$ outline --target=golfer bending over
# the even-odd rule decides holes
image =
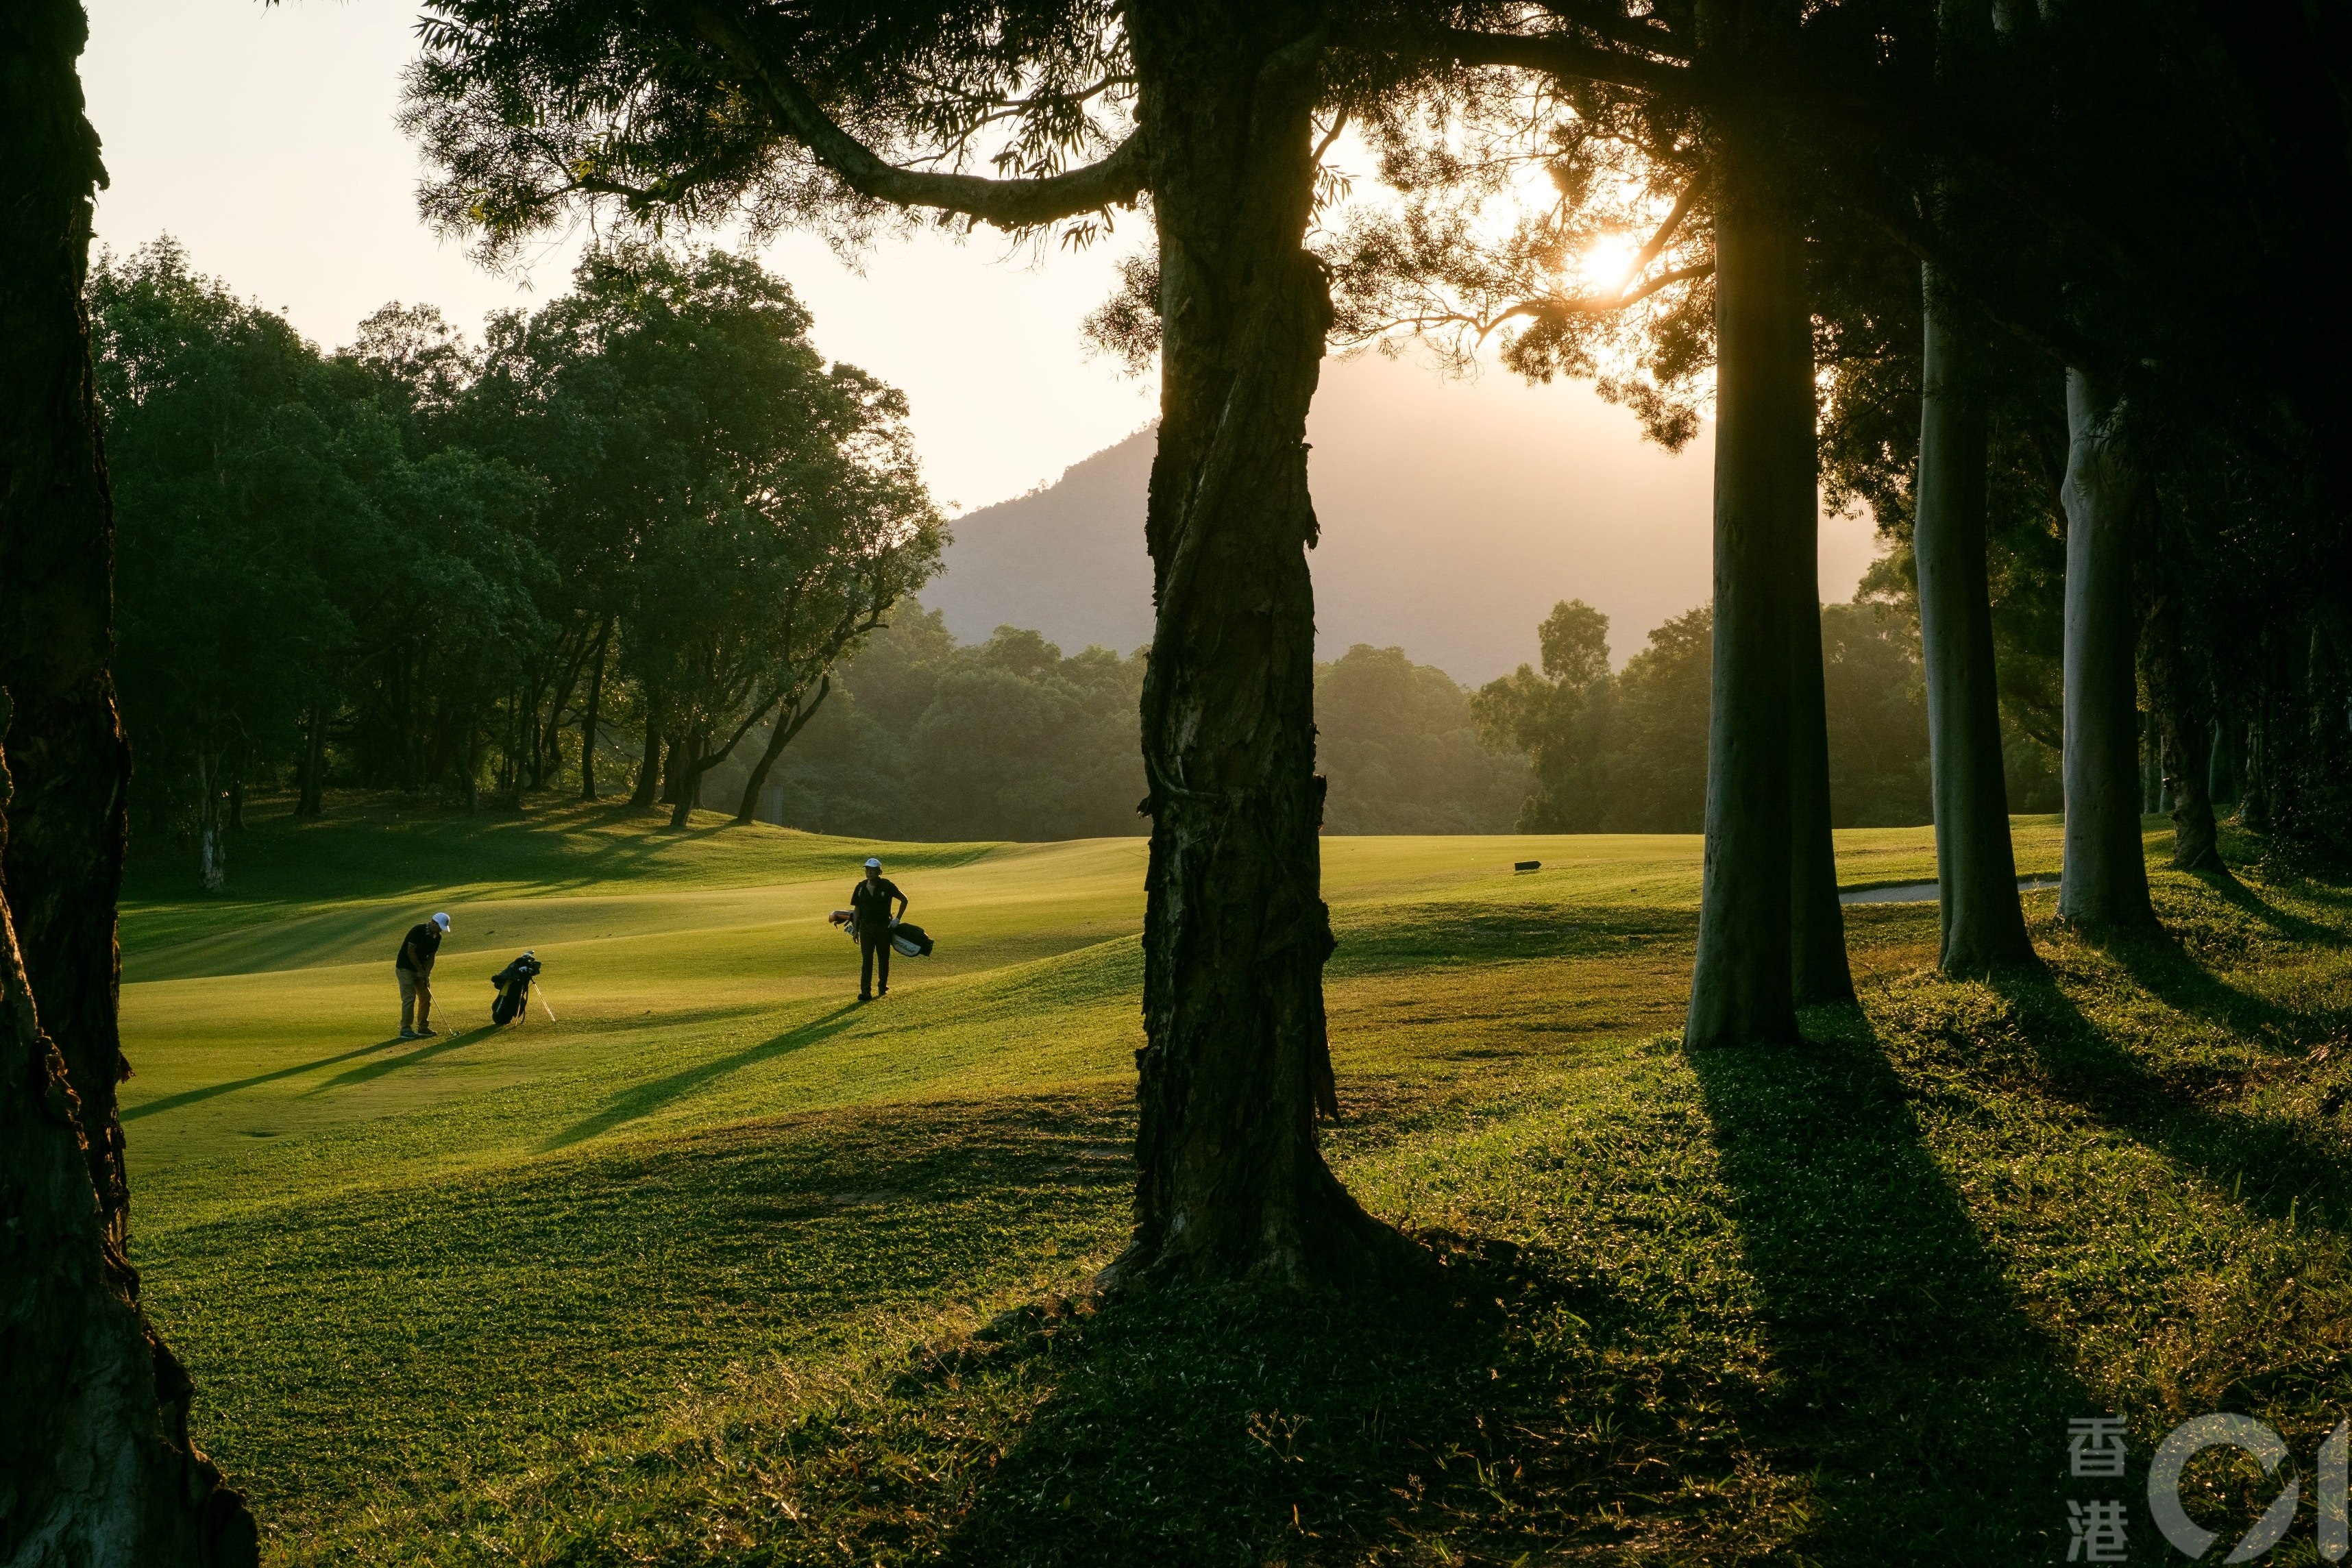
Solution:
[[[436,912],[429,921],[412,927],[404,939],[394,967],[401,998],[401,1040],[435,1037],[436,1032],[428,1026],[432,999],[430,975],[441,940],[450,928],[450,917],[445,912]]]
[[[869,857],[865,863],[866,878],[854,889],[850,901],[861,948],[860,1001],[869,1001],[887,994],[891,953],[890,929],[897,921],[889,907],[894,899],[898,904],[898,915],[902,915],[909,901],[896,885],[882,877],[879,858]],[[879,965],[878,990],[874,984],[877,953]]]

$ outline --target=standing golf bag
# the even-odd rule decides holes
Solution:
[[[532,982],[543,966],[528,950],[491,977],[492,984],[499,988],[492,1007],[491,1019],[494,1026],[502,1026],[512,1021],[526,1009]]]

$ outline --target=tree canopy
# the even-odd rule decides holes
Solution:
[[[293,774],[314,811],[324,781],[462,794],[593,783],[596,752],[663,752],[681,816],[707,773],[777,712],[803,717],[821,700],[830,668],[937,566],[944,529],[916,469],[901,395],[855,367],[825,363],[808,342],[809,318],[782,282],[738,257],[626,244],[591,249],[570,293],[531,313],[494,318],[483,349],[470,351],[429,307],[386,306],[344,351],[324,355],[279,319],[196,273],[168,239],[94,268],[89,296],[122,535],[121,672],[126,721],[141,752],[137,803],[153,826],[194,834],[205,879],[217,886],[240,790],[249,782]]]

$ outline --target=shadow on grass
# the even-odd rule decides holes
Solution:
[[[1974,1564],[2055,1563],[2065,1557],[2067,1420],[2100,1412],[2052,1342],[2022,1310],[1958,1197],[1926,1150],[1906,1090],[1857,1009],[1816,1009],[1807,1021],[1829,1037],[1788,1049],[1720,1049],[1689,1053],[1733,1203],[1744,1259],[1759,1289],[1778,1380],[1743,1426],[1780,1472],[1812,1472],[1817,1512],[1793,1546],[1801,1561],[1837,1565],[1925,1562]]]
[[[2347,1019],[2335,1010],[2302,1012],[2237,988],[2198,963],[2172,932],[2161,929],[2121,931],[2089,938],[2142,989],[2174,1009],[2214,1024],[2250,1039],[2282,1037],[2297,1041],[2318,1028],[2317,1038],[2327,1038],[2341,1030]]]
[[[2268,1218],[2323,1224],[2342,1231],[2352,1219],[2344,1197],[2345,1155],[2305,1125],[2197,1102],[2199,1089],[2214,1086],[2158,1074],[2109,1037],[2047,973],[2019,970],[1999,973],[1990,984],[2013,1006],[2053,1092],[2106,1126],[2121,1131],[2234,1194],[2238,1202]],[[2199,987],[2172,973],[2174,963],[2192,969],[2185,956],[2167,957],[2154,938],[2134,937],[2108,948],[2134,977],[2159,995],[2197,993]],[[2243,994],[2212,983],[2233,997]]]
[[[848,1027],[860,1005],[851,1002],[741,1051],[700,1062],[663,1078],[631,1087],[614,1096],[604,1108],[540,1144],[540,1152],[567,1148],[642,1117],[728,1074],[818,1043]]]
[[[297,1076],[372,1054],[402,1043],[394,1037],[332,1056],[264,1073],[184,1091],[121,1110],[121,1121],[128,1121],[173,1110],[230,1093]]]
[[[478,1041],[496,1032],[494,1026],[479,1026],[475,1028],[434,1039],[403,1055],[372,1062],[344,1072],[309,1091],[313,1096],[370,1081]]]
[[[2261,895],[2260,891],[2227,871],[2192,873],[2201,884],[2223,901],[2264,921],[2287,939],[2336,945],[2344,940],[2341,931],[2282,909]]]
[[[1505,1489],[1521,1489],[1535,1457],[1511,1451],[1553,1420],[1557,1384],[1530,1387],[1531,1357],[1510,1342],[1496,1294],[1513,1294],[1510,1266],[1456,1254],[1454,1300],[1439,1293],[1294,1295],[1241,1289],[1117,1300],[1085,1316],[1053,1300],[981,1336],[997,1342],[921,1360],[898,1384],[899,1394],[950,1400],[978,1365],[999,1388],[1026,1384],[1047,1392],[977,1489],[945,1542],[944,1561],[968,1564],[1258,1564],[1397,1561],[1423,1534],[1458,1540],[1488,1525],[1518,1539],[1498,1562],[1565,1542],[1556,1519],[1540,1537],[1526,1507],[1505,1500]]]

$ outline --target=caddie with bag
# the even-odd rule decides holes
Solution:
[[[865,863],[866,878],[855,887],[850,900],[851,914],[861,952],[860,1002],[887,994],[892,945],[892,928],[909,903],[903,892],[892,882],[882,877],[879,858],[869,857]],[[878,988],[875,983],[878,957]],[[891,908],[894,900],[898,907],[895,914]]]

